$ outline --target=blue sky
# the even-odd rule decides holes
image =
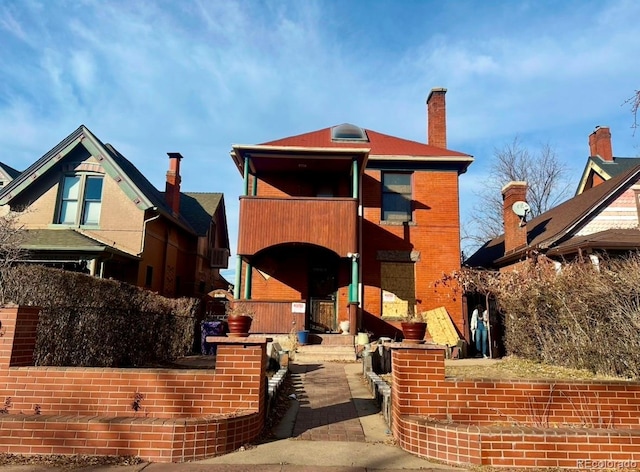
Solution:
[[[224,192],[232,247],[236,246],[238,198],[243,183],[228,154],[232,144],[254,144],[347,122],[384,133],[422,142],[426,140],[425,98],[432,87],[447,87],[448,148],[474,155],[476,160],[460,180],[461,215],[466,219],[473,205],[474,193],[485,183],[492,153],[518,136],[525,145],[551,144],[573,172],[575,186],[588,156],[588,136],[598,124],[611,127],[614,156],[640,155],[640,131],[633,137],[631,110],[622,104],[640,85],[640,3],[634,0],[588,1],[443,1],[392,0],[278,1],[186,0],[178,1],[0,0],[0,160],[21,171],[83,123],[102,140],[114,145],[162,190],[168,163],[166,152],[182,152],[182,190]]]

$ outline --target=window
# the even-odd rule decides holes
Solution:
[[[72,176],[65,176],[62,189],[58,223],[62,224],[99,225],[101,205],[103,180],[103,176],[89,175],[74,175]]]
[[[412,175],[409,173],[402,173],[384,172],[382,175],[382,220],[394,222],[407,222],[412,220]]]

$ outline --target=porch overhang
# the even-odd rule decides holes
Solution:
[[[244,175],[245,158],[249,158],[249,173],[255,175],[277,172],[298,172],[302,170],[309,172],[351,173],[353,160],[357,161],[360,174],[366,166],[370,148],[311,147],[278,146],[260,145],[233,145],[230,154],[240,173]]]

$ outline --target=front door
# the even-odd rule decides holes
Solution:
[[[316,262],[311,264],[309,278],[310,319],[309,326],[312,331],[324,333],[327,332],[334,332],[337,330],[336,309],[335,305],[336,301],[337,281],[337,265],[329,261],[325,260]]]

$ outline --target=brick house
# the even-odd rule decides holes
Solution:
[[[234,296],[251,306],[257,314],[252,332],[284,333],[303,328],[318,332],[335,332],[340,321],[351,320],[351,333],[365,329],[378,335],[395,333],[401,316],[416,310],[421,311],[444,306],[462,333],[462,301],[441,290],[436,290],[433,283],[444,274],[460,267],[459,178],[473,160],[469,155],[447,149],[445,89],[433,89],[427,98],[428,143],[420,143],[345,124],[255,145],[233,145],[231,156],[244,179],[244,195],[240,197],[238,255]]]
[[[640,159],[612,157],[609,128],[599,127],[589,136],[590,154],[576,196],[526,222],[513,212],[513,204],[519,201],[526,202],[527,187],[526,182],[511,182],[502,189],[503,200],[504,234],[489,241],[465,261],[466,266],[503,270],[533,256],[537,258],[543,256],[559,264],[565,260],[588,257],[596,263],[599,254],[606,253],[610,255],[621,254],[640,248]]]
[[[217,193],[181,193],[180,163],[183,157],[178,153],[170,153],[165,192],[160,192],[142,175],[138,169],[111,145],[102,143],[86,126],[81,126],[20,174],[4,164],[0,168],[0,177],[10,177],[0,193],[0,212],[17,211],[19,220],[27,231],[24,248],[28,252],[25,261],[85,272],[98,277],[111,278],[147,288],[167,296],[200,296],[216,288],[229,286],[218,272],[227,266],[229,247],[223,194]]]
[[[609,127],[599,126],[589,135],[589,143],[590,155],[588,158],[575,195],[577,195],[588,189],[596,186],[603,182],[612,178],[627,170],[640,164],[640,158],[636,157],[614,157],[613,152],[611,133]]]

